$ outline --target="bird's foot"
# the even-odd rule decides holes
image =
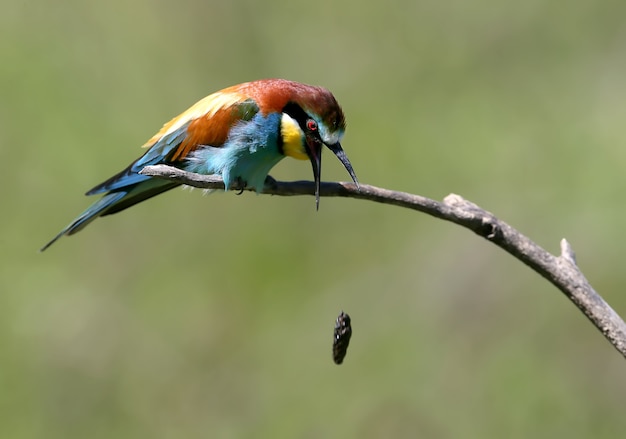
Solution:
[[[233,189],[239,191],[235,194],[237,195],[241,195],[244,191],[247,186],[247,182],[242,179],[241,177],[237,177],[234,181],[232,185]]]

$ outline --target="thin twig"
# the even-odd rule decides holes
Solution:
[[[443,202],[438,202],[422,196],[380,188],[374,186],[361,184],[358,189],[353,183],[322,183],[319,196],[330,197],[344,197],[368,200],[413,209],[467,228],[503,249],[530,267],[557,287],[576,305],[622,355],[626,358],[626,324],[622,319],[591,286],[577,265],[574,253],[569,243],[564,238],[561,242],[561,254],[557,256],[552,255],[516,230],[487,211],[455,194],[448,195]],[[225,189],[221,177],[213,175],[209,176],[190,173],[164,165],[144,167],[142,174],[163,178],[191,186],[208,189]],[[268,178],[263,193],[282,196],[313,195],[315,190],[313,182],[306,181],[282,182]]]

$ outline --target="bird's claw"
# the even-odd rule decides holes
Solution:
[[[244,191],[247,185],[247,182],[243,181],[242,177],[237,177],[232,185],[233,189],[237,190],[236,195],[241,195]]]

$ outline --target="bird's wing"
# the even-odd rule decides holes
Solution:
[[[219,147],[224,144],[233,125],[242,120],[250,120],[260,110],[255,101],[238,92],[225,90],[210,95],[195,104],[183,113],[164,124],[160,131],[156,134],[143,145],[144,148],[150,148],[148,156],[160,156],[170,162],[177,162],[187,157],[189,153],[201,146],[208,146]]]
[[[201,100],[187,110],[164,125],[161,130],[142,146],[149,150],[141,157],[124,170],[87,192],[87,196],[118,189],[150,179],[138,172],[146,166],[163,163],[170,163],[174,164],[183,160],[194,150],[203,146],[221,147],[226,141],[231,128],[238,122],[252,119],[259,109],[255,101],[234,89],[228,89],[212,94]]]

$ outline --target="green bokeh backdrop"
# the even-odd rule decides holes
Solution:
[[[142,152],[138,147],[166,121],[206,94],[242,81],[279,76],[329,87],[342,104],[349,120],[344,146],[362,182],[440,199],[452,191],[478,203],[555,253],[562,236],[570,240],[591,283],[619,313],[626,315],[625,220],[626,3],[611,0],[547,1],[446,0],[371,2],[146,1],[8,0],[0,12],[0,161],[3,192],[0,240],[0,438],[368,438],[391,437],[458,438],[613,438],[625,435],[626,384],[623,359],[555,288],[505,253],[467,231],[414,212],[355,200],[323,199],[318,213],[312,199],[173,191],[123,213],[99,220],[75,237],[64,238],[42,255],[36,250],[89,204],[81,194],[127,165]],[[352,315],[355,333],[345,363],[339,368],[330,361],[333,319],[343,309]],[[280,179],[310,178],[310,165],[286,159],[271,174]],[[347,174],[328,153],[323,164],[325,180],[346,180]]]

